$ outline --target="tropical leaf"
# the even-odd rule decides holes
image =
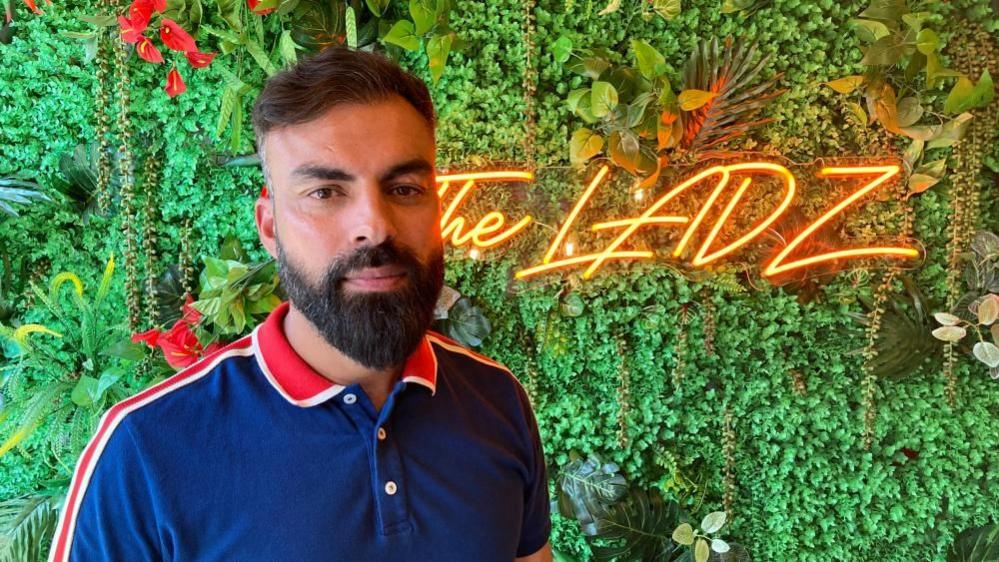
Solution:
[[[614,505],[598,523],[601,530],[600,537],[608,541],[611,545],[592,545],[594,560],[599,561],[621,560],[660,561],[668,561],[679,555],[681,547],[673,542],[672,533],[680,522],[681,514],[678,503],[664,501],[657,493],[649,494],[640,490],[634,490],[629,494],[628,498]]]
[[[714,94],[708,101],[694,110],[682,114],[684,133],[680,146],[691,151],[704,151],[731,140],[773,119],[756,119],[760,110],[786,90],[774,90],[777,77],[761,81],[758,76],[769,60],[769,56],[765,56],[754,62],[758,51],[757,44],[734,40],[730,37],[725,40],[724,51],[720,49],[717,38],[701,42],[686,64],[684,75],[684,90],[697,90]]]
[[[609,507],[623,497],[627,490],[627,482],[618,472],[618,466],[612,463],[603,463],[598,457],[591,457],[585,460],[576,459],[567,464],[559,474],[556,489],[555,505],[563,516],[573,518],[580,522],[583,533],[590,536],[597,535],[601,530],[601,518],[606,515]]]
[[[449,309],[446,324],[446,331],[449,336],[467,347],[478,347],[491,332],[491,324],[479,308],[474,305],[468,298],[462,297]]]
[[[872,361],[872,372],[877,376],[893,378],[901,378],[911,375],[933,359],[941,352],[942,344],[931,334],[936,325],[930,312],[937,309],[924,295],[910,278],[903,276],[901,280],[905,289],[905,295],[895,295],[888,299],[881,320],[881,325],[875,344],[877,355]],[[849,313],[849,316],[862,325],[869,326],[871,320],[869,314]],[[869,299],[860,299],[870,311],[874,306]]]
[[[58,517],[58,510],[50,497],[41,495],[36,495],[5,500],[0,503],[0,562],[39,561],[45,547],[54,532]]]
[[[993,524],[965,530],[958,535],[947,555],[947,562],[994,562],[999,561],[999,526]]]

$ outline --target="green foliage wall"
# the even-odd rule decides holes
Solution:
[[[531,390],[553,476],[574,451],[615,461],[634,485],[652,487],[678,473],[703,485],[705,507],[720,510],[724,492],[723,413],[730,412],[735,436],[733,522],[728,531],[759,560],[940,561],[957,532],[999,518],[999,393],[980,365],[963,359],[958,368],[958,401],[951,407],[945,400],[946,381],[936,365],[904,379],[878,381],[874,447],[864,449],[861,358],[864,337],[845,313],[863,311],[857,297],[872,294],[879,272],[858,270],[833,276],[811,301],[762,282],[744,291],[711,277],[695,278],[661,262],[610,266],[585,284],[574,273],[513,282],[511,270],[536,262],[551,233],[537,228],[514,244],[477,262],[456,251],[449,256],[448,283],[476,301],[494,325],[483,351],[510,366]],[[884,155],[885,135],[849,122],[841,99],[819,83],[861,71],[859,45],[846,25],[867,2],[777,0],[748,15],[720,13],[721,0],[687,2],[676,19],[631,17],[626,9],[598,17],[603,5],[589,0],[540,0],[534,9],[537,82],[533,106],[536,124],[533,154],[540,166],[532,200],[540,220],[552,223],[565,214],[556,202],[574,200],[582,185],[568,170],[568,137],[579,124],[562,101],[582,80],[554,60],[550,45],[563,34],[576,44],[625,52],[629,38],[642,38],[663,53],[674,77],[700,38],[733,34],[756,39],[773,58],[766,72],[783,74],[781,85],[789,89],[767,112],[778,121],[755,134],[755,140],[798,162],[839,155]],[[132,118],[136,131],[136,162],[144,160],[146,147],[161,141],[159,244],[163,263],[177,262],[183,223],[190,219],[194,255],[215,255],[222,238],[236,234],[255,257],[264,257],[253,226],[252,205],[262,180],[258,169],[218,167],[216,157],[227,144],[213,139],[222,77],[216,65],[187,77],[188,92],[171,101],[162,90],[160,68],[132,64]],[[56,0],[41,17],[20,8],[10,44],[0,46],[0,177],[28,169],[46,186],[57,176],[59,155],[94,137],[92,63],[85,62],[82,44],[59,33],[88,28],[77,16],[96,11],[89,3]],[[525,160],[525,13],[520,1],[457,2],[451,25],[470,45],[452,56],[442,79],[432,87],[440,116],[439,165],[456,169]],[[13,269],[25,272],[14,288],[72,269],[93,286],[109,253],[124,252],[116,218],[93,216],[85,225],[76,212],[59,205],[33,205],[16,218],[0,215],[0,248]],[[944,301],[950,183],[945,180],[915,200],[915,236],[927,247],[928,259],[912,276],[937,303]],[[51,469],[23,451],[0,458],[0,499],[29,491]],[[945,41],[965,17],[995,34],[999,20],[984,0],[930,4]],[[557,516],[553,540],[558,549],[588,558],[588,550],[575,522]],[[999,229],[999,201],[994,170],[979,172],[986,188],[980,227]],[[580,316],[563,315],[560,307],[570,293],[585,307]],[[413,55],[406,64],[429,81],[424,57]],[[26,291],[11,296],[18,314],[30,310]],[[242,153],[255,151],[247,122]],[[913,460],[898,457],[902,447],[919,453]],[[120,276],[112,297],[124,303]],[[623,416],[619,414],[622,391],[629,399]],[[674,386],[677,363],[682,363],[682,379]],[[995,170],[995,146],[985,158]]]

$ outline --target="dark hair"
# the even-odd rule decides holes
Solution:
[[[262,151],[264,136],[274,128],[308,122],[318,118],[335,105],[350,103],[369,103],[384,100],[396,94],[409,103],[422,115],[434,132],[436,119],[430,94],[423,81],[401,68],[398,64],[379,54],[354,50],[339,45],[325,49],[314,56],[300,60],[297,64],[274,75],[267,80],[254,105],[252,119],[258,150]]]

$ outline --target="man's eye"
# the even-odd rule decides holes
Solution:
[[[416,196],[421,194],[425,191],[422,187],[414,185],[400,185],[392,188],[392,193],[397,195],[404,196]]]
[[[310,192],[309,196],[318,199],[328,199],[334,196],[335,194],[333,189],[329,187],[323,187]]]

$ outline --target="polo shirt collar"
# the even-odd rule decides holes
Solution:
[[[261,369],[268,380],[287,401],[301,407],[310,407],[321,403],[337,395],[347,387],[333,382],[316,372],[294,349],[286,338],[283,327],[283,321],[290,308],[289,302],[283,302],[253,331],[252,336],[255,355]],[[436,389],[437,361],[432,345],[425,334],[416,350],[406,360],[401,379],[403,382],[419,384],[428,388],[433,395]]]

